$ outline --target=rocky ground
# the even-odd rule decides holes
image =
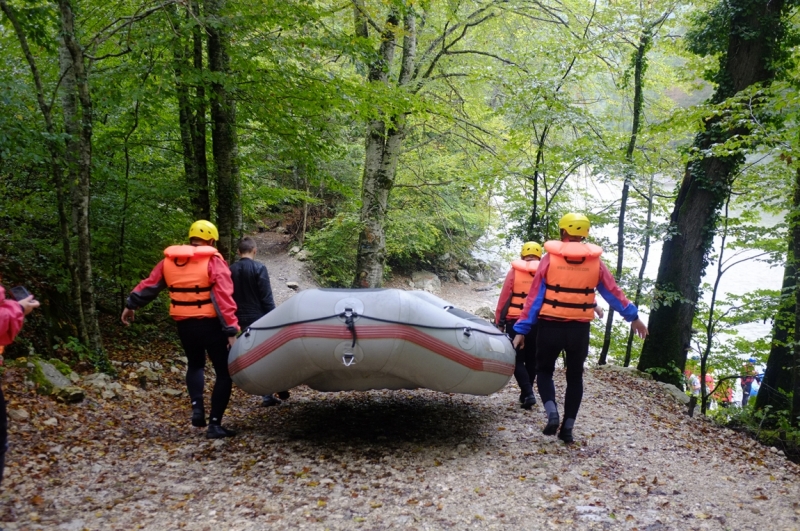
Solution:
[[[279,407],[260,408],[260,399],[235,390],[225,424],[239,432],[237,438],[207,441],[203,429],[190,428],[180,349],[167,343],[146,364],[118,361],[121,377],[111,393],[103,394],[103,384],[87,386],[87,399],[71,406],[35,394],[23,383],[25,368],[8,368],[3,379],[11,412],[10,431],[11,447],[0,499],[0,525],[9,530],[90,530],[433,529],[602,529],[651,530],[718,529],[799,530],[800,522],[800,469],[774,449],[762,447],[744,436],[685,415],[684,409],[657,384],[611,369],[587,369],[584,403],[575,431],[577,443],[571,446],[541,434],[543,411],[519,409],[515,383],[489,397],[442,394],[423,390],[324,394],[300,387]],[[315,285],[302,263],[285,254],[286,241],[270,232],[258,237],[279,304],[294,292],[285,283],[297,282],[301,290]],[[494,301],[490,285],[445,283],[440,296],[470,311]],[[563,375],[559,370],[556,384],[563,393]]]

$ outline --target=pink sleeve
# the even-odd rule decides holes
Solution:
[[[500,293],[495,313],[495,324],[499,324],[505,317],[504,312],[506,312],[508,303],[511,297],[514,280],[514,269],[512,267],[507,274]]]
[[[240,331],[237,318],[235,314],[237,307],[233,297],[233,284],[229,267],[225,261],[218,256],[213,256],[209,262],[208,271],[215,300],[223,322],[224,329],[230,334]]]
[[[0,285],[0,345],[10,345],[22,327],[24,320],[24,313],[20,304],[15,301],[6,299],[5,294],[5,289]]]

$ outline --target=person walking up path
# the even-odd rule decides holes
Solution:
[[[226,262],[213,245],[219,237],[216,227],[206,220],[198,220],[189,228],[189,245],[173,245],[164,250],[165,258],[155,266],[148,278],[139,283],[129,295],[121,317],[123,324],[127,326],[134,322],[135,310],[153,301],[164,288],[170,292],[170,315],[176,322],[179,337],[188,360],[186,382],[192,408],[191,424],[196,427],[207,426],[203,399],[205,358],[207,352],[213,365],[216,376],[211,398],[211,407],[206,437],[212,439],[235,436],[235,432],[221,426],[221,420],[232,393],[232,380],[228,371],[228,351],[235,341],[239,330],[230,271]]]
[[[236,314],[241,330],[246,330],[257,320],[276,308],[273,296],[269,275],[265,265],[255,260],[258,250],[255,242],[249,237],[243,237],[238,244],[239,260],[230,267],[233,284],[233,296],[237,306]],[[271,395],[263,396],[262,406],[272,406],[280,404],[281,400]],[[281,391],[280,396],[288,399],[289,391]]]
[[[519,319],[513,328],[517,334],[513,342],[514,348],[523,348],[526,334],[538,323],[536,347],[536,379],[540,398],[548,415],[547,423],[543,430],[544,435],[556,435],[566,443],[573,443],[573,429],[583,396],[583,367],[588,354],[591,321],[595,310],[595,290],[599,291],[608,304],[628,322],[639,337],[644,338],[648,333],[646,325],[639,319],[637,308],[624,296],[607,267],[599,258],[603,250],[599,246],[582,242],[589,235],[590,223],[584,214],[568,213],[559,222],[561,241],[547,241],[543,247],[547,253],[541,260]],[[557,409],[553,376],[556,361],[562,350],[566,352],[566,386],[564,404],[564,421],[559,428],[560,417]]]

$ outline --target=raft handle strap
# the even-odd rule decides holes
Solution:
[[[345,319],[345,323],[353,338],[351,348],[355,347],[356,342],[357,338],[356,332],[354,324],[354,318],[357,314],[353,310],[352,308],[345,308],[344,315]]]

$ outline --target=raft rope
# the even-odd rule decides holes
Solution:
[[[498,331],[490,331],[469,327],[437,326],[422,324],[404,322],[358,314],[350,309],[340,313],[323,317],[291,322],[267,327],[248,327],[244,334],[248,338],[251,330],[273,330],[295,325],[322,321],[334,318],[345,318],[345,324],[353,336],[353,347],[356,342],[355,319],[359,317],[368,320],[391,324],[436,330],[462,330],[466,336],[470,336],[472,332],[477,332],[493,336],[507,336],[506,333]]]

